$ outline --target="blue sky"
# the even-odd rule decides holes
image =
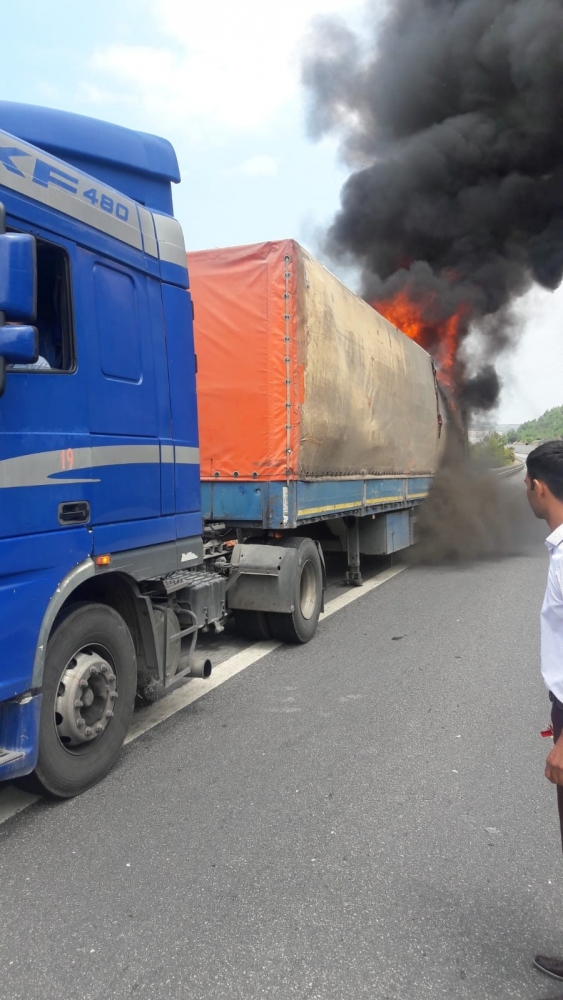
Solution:
[[[167,136],[177,149],[183,180],[175,192],[175,211],[183,225],[188,249],[245,243],[291,236],[316,253],[320,234],[338,207],[339,192],[347,172],[332,141],[312,144],[306,136],[304,95],[299,84],[299,58],[312,18],[323,13],[338,13],[357,24],[364,22],[363,0],[284,0],[283,5],[263,0],[204,0],[97,0],[92,6],[69,0],[18,0],[17,4],[4,5],[2,15],[2,99],[59,107]],[[537,416],[549,406],[563,404],[563,293],[550,295],[535,293],[522,305],[526,328],[519,348],[499,366],[506,385],[497,420],[511,423]]]
[[[166,136],[173,142],[179,158],[183,181],[175,191],[175,211],[183,224],[188,248],[195,249],[293,236],[312,244],[316,228],[331,218],[345,174],[332,143],[313,144],[307,139],[297,51],[311,17],[322,10],[351,12],[361,6],[349,0],[286,0],[283,5],[271,5],[263,0],[209,0],[192,14],[195,4],[170,0],[99,0],[80,16],[81,4],[62,0],[21,0],[3,15],[3,98],[60,107]]]

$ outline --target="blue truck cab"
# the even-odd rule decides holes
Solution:
[[[171,186],[180,180],[175,152],[165,140],[76,115],[0,101],[0,359],[0,780],[33,774],[27,784],[57,796],[73,796],[105,774],[123,741],[137,692],[197,670],[192,652],[197,628],[222,614],[225,589],[220,575],[204,571],[192,311],[182,229],[173,216]],[[187,597],[186,580],[196,586],[198,597],[170,617],[170,593]]]

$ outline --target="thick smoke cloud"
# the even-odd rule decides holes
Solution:
[[[404,290],[419,306],[427,328],[426,345],[437,354],[431,331],[462,309],[461,340],[475,327],[482,331],[487,365],[512,343],[518,330],[511,307],[535,283],[554,290],[563,277],[563,0],[390,0],[387,16],[376,25],[377,4],[372,5],[373,21],[357,36],[343,22],[328,18],[316,24],[302,70],[310,101],[310,131],[315,138],[336,133],[352,172],[342,191],[340,209],[327,236],[327,252],[335,259],[361,265],[363,293],[370,302],[382,302]],[[498,380],[490,366],[466,389],[470,405],[489,409],[498,396]]]

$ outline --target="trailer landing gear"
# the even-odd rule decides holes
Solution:
[[[345,581],[347,585],[359,587],[363,585],[360,562],[359,527],[359,519],[356,517],[350,517],[345,519],[348,566]]]

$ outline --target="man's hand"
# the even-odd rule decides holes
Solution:
[[[545,774],[546,778],[552,783],[556,785],[563,786],[563,737],[562,735],[551,751],[547,758]]]

